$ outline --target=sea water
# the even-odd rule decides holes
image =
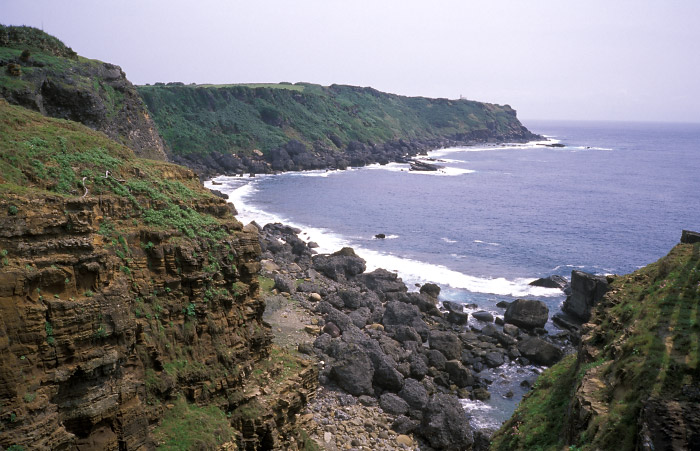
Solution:
[[[243,222],[281,222],[303,229],[301,238],[319,243],[319,252],[332,252],[349,245],[367,261],[368,270],[379,267],[397,272],[410,287],[430,281],[442,287],[441,299],[474,304],[499,316],[504,313],[495,303],[522,298],[539,299],[549,304],[550,316],[558,310],[565,297],[559,290],[528,286],[533,279],[554,274],[570,277],[572,268],[599,274],[631,272],[665,255],[679,240],[682,229],[700,230],[700,124],[561,122],[527,122],[529,130],[548,137],[549,141],[514,144],[480,145],[435,150],[420,158],[443,168],[435,172],[411,172],[407,164],[392,163],[338,171],[311,171],[251,177],[217,177],[219,185],[205,184],[228,194]],[[539,368],[508,365],[481,375],[493,381],[491,402],[464,402],[476,425],[496,427],[511,414],[525,390],[516,382],[534,378]],[[566,147],[548,147],[557,142]],[[548,323],[550,333],[557,330]],[[383,233],[386,239],[374,238]]]

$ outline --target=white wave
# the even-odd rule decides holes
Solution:
[[[492,242],[485,242],[481,240],[475,240],[472,242],[480,244],[485,244],[493,246],[501,246],[501,244],[500,243]]]
[[[457,176],[475,172],[474,170],[452,167],[443,167],[435,171],[414,171],[410,170],[410,164],[402,163],[389,163],[385,165],[374,164],[366,166],[364,169],[373,170],[382,170],[392,172],[404,172],[408,174],[414,174],[438,176]]]
[[[450,239],[446,237],[442,237],[441,240],[447,243],[455,243],[458,241]]]
[[[586,267],[583,265],[558,265],[551,270],[553,271],[557,271],[562,268],[573,268],[582,269]]]
[[[244,223],[255,221],[261,225],[279,222],[305,231],[309,241],[315,241],[319,246],[316,251],[320,253],[332,253],[344,247],[352,246],[356,253],[365,260],[368,272],[380,268],[398,273],[407,285],[411,286],[416,283],[423,284],[429,282],[460,289],[464,289],[474,292],[508,296],[561,296],[561,290],[527,285],[535,278],[519,278],[512,280],[504,278],[489,278],[467,275],[438,264],[432,264],[408,258],[363,248],[338,235],[327,229],[296,223],[285,217],[266,212],[251,205],[245,201],[255,193],[255,181],[229,188],[230,177],[216,177],[223,185],[216,185],[217,188],[229,195],[229,202],[232,202],[238,211],[238,219]],[[209,181],[204,186],[211,185]]]

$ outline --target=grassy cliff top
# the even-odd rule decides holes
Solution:
[[[210,237],[223,233],[216,218],[197,210],[203,205],[222,202],[201,186],[195,175],[189,170],[172,164],[136,157],[132,150],[108,138],[103,134],[71,121],[49,118],[24,108],[11,105],[0,99],[0,161],[0,197],[17,198],[50,195],[56,195],[68,198],[84,196],[86,187],[88,199],[106,195],[118,196],[129,201],[137,218],[154,227],[177,229],[191,237],[197,235]]]
[[[185,85],[181,83],[158,84],[153,86],[139,86],[138,89],[161,133],[175,154],[188,154],[231,153],[244,155],[258,149],[265,153],[285,144],[292,139],[300,141],[309,148],[344,149],[350,142],[379,143],[402,139],[411,140],[420,139],[450,138],[479,133],[494,139],[517,139],[529,134],[516,118],[515,112],[511,107],[464,100],[434,99],[419,97],[408,97],[385,93],[369,88],[341,85],[323,86],[305,83],[214,85]]]

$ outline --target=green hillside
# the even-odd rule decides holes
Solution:
[[[596,308],[590,327],[582,338],[582,343],[578,356],[570,356],[544,373],[513,415],[493,438],[492,449],[499,450],[581,450],[690,449],[700,443],[700,416],[697,408],[700,403],[700,264],[700,244],[680,244],[661,260],[631,274],[619,277],[612,283],[611,290]]]
[[[345,157],[346,163],[359,164],[395,158],[406,153],[406,149],[391,149],[383,145],[401,140],[408,142],[451,140],[459,142],[520,141],[535,138],[518,121],[514,110],[509,107],[472,101],[408,97],[380,92],[374,89],[340,85],[325,87],[311,84],[193,85],[170,83],[137,87],[160,131],[175,156],[185,157],[191,162],[211,154],[217,154],[255,157],[254,149],[261,151],[267,161],[273,163],[273,169],[299,169],[334,166],[339,158]],[[302,144],[285,149],[289,157],[276,155],[272,152],[287,145],[291,139]],[[294,165],[274,167],[274,159],[293,160]],[[358,161],[353,161],[352,153],[362,154]]]

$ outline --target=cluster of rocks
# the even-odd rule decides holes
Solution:
[[[392,416],[391,430],[397,434],[414,435],[427,446],[437,449],[467,449],[480,437],[470,427],[459,399],[487,400],[490,396],[488,388],[491,381],[479,374],[484,370],[513,362],[523,365],[551,365],[561,358],[566,333],[550,338],[544,328],[550,313],[542,301],[521,299],[499,305],[505,309],[503,319],[483,310],[471,314],[480,322],[469,325],[469,316],[462,303],[438,302],[440,288],[433,284],[424,284],[418,292],[411,292],[395,273],[380,269],[365,273],[365,262],[348,247],[329,255],[316,255],[312,247],[299,236],[300,230],[279,224],[267,224],[261,231],[261,245],[263,252],[263,268],[275,269],[274,288],[322,317],[317,327],[309,329],[318,336],[313,343],[299,345],[300,352],[316,356],[321,364],[319,379],[322,386],[342,390],[364,405],[378,405],[384,413]]]

